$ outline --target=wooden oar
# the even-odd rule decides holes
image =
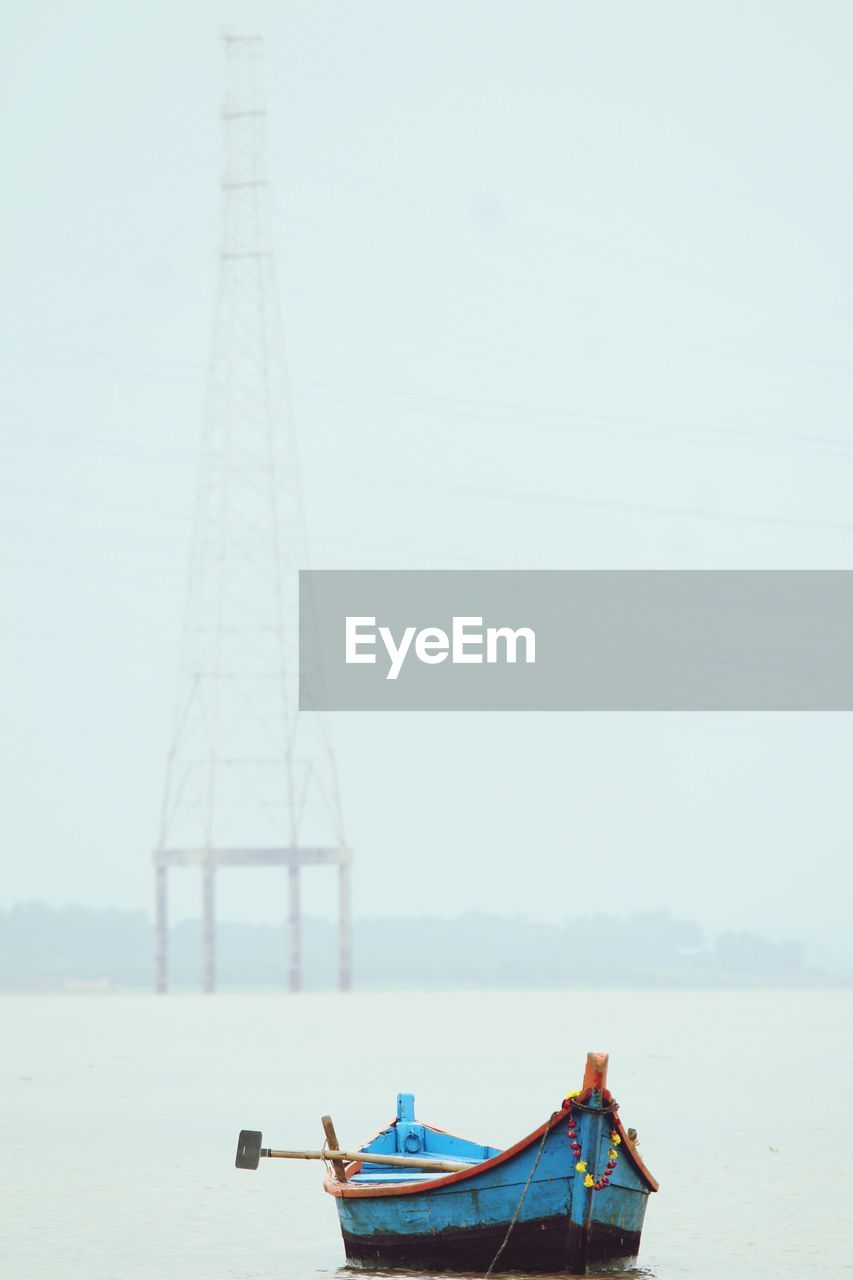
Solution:
[[[387,1166],[445,1172],[456,1172],[471,1169],[471,1164],[454,1161],[415,1156],[387,1155],[378,1153],[327,1149],[321,1150],[284,1150],[261,1147],[262,1135],[260,1131],[240,1131],[235,1167],[246,1169],[257,1169],[261,1157],[273,1158],[328,1161],[333,1163],[342,1161],[351,1162],[356,1161]]]
[[[334,1150],[316,1151],[308,1150],[300,1151],[265,1148],[261,1150],[260,1155],[273,1158],[338,1161],[361,1162],[388,1166],[452,1172],[468,1169],[472,1166],[466,1163],[436,1159],[353,1151]]]

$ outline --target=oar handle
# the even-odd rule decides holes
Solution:
[[[349,1151],[328,1149],[322,1150],[286,1150],[261,1147],[260,1156],[270,1158],[359,1162],[405,1168],[414,1168],[433,1171],[452,1172],[462,1171],[470,1168],[471,1164],[434,1158],[396,1155],[359,1151]]]

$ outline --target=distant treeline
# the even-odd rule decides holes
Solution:
[[[750,933],[725,932],[708,946],[698,924],[676,920],[665,911],[618,917],[601,914],[550,925],[471,912],[457,918],[367,919],[356,922],[354,932],[355,980],[358,987],[555,987],[619,984],[642,986],[690,986],[778,984],[832,981],[831,975],[808,973],[797,943],[776,943]],[[144,913],[73,907],[58,909],[30,903],[0,912],[0,985],[7,988],[150,987],[152,980],[152,925]],[[220,986],[287,986],[287,926],[220,922],[217,932],[217,967]],[[334,987],[336,979],[336,934],[332,923],[308,919],[303,924],[303,972],[305,988]],[[176,923],[170,934],[170,975],[173,986],[197,986],[200,967],[200,922]]]

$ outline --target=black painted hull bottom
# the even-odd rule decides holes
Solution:
[[[578,1275],[634,1260],[639,1250],[640,1234],[593,1222],[586,1232],[562,1216],[516,1224],[494,1270],[533,1273],[560,1273]],[[343,1233],[347,1260],[355,1266],[415,1270],[470,1272],[486,1272],[503,1242],[507,1229],[505,1224],[495,1227],[476,1227],[417,1236],[390,1235],[363,1237]]]

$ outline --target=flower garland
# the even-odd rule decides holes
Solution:
[[[573,1109],[573,1099],[579,1096],[580,1091],[576,1091],[567,1097],[564,1103],[569,1109],[568,1133],[571,1149],[576,1162],[575,1167],[576,1172],[585,1174],[584,1186],[594,1191],[600,1191],[609,1184],[610,1179],[619,1157],[618,1149],[621,1144],[621,1137],[615,1128],[611,1130],[607,1165],[601,1176],[597,1179],[588,1171],[587,1162],[582,1159],[582,1149],[577,1137],[577,1124]]]

